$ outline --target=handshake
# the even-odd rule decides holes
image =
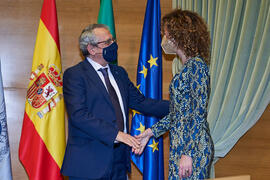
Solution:
[[[139,155],[143,153],[145,147],[149,140],[153,135],[153,133],[151,129],[149,128],[139,135],[134,137],[128,134],[124,133],[120,131],[119,132],[116,138],[117,141],[122,142],[132,147],[132,152],[137,155]],[[192,163],[193,161],[191,157],[187,155],[183,154],[180,159],[179,162],[179,172],[178,172],[180,179],[183,178],[190,177],[192,174]]]
[[[132,152],[138,155],[142,154],[143,151],[150,138],[154,135],[153,134],[150,128],[149,128],[144,131],[144,132],[137,136],[136,134],[134,137],[130,135],[120,131],[119,132],[117,135],[116,140],[120,142],[124,143],[132,147]]]

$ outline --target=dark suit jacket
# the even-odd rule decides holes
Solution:
[[[61,172],[66,176],[82,177],[95,179],[101,177],[112,168],[112,161],[113,145],[118,132],[116,125],[116,116],[108,93],[103,83],[100,79],[97,73],[87,59],[66,70],[63,79],[63,84],[64,98],[68,115],[69,128],[67,145]],[[161,118],[169,112],[169,101],[159,101],[145,98],[137,89],[129,79],[127,73],[122,67],[114,65],[110,65],[111,71],[118,85],[122,98],[127,119],[126,124],[127,131],[129,129],[128,114],[129,107],[147,115],[153,115]],[[130,169],[130,150],[128,146],[126,146],[127,150],[126,153],[127,169]]]

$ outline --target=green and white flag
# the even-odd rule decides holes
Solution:
[[[116,38],[115,27],[114,20],[114,16],[113,9],[112,0],[100,0],[100,8],[98,18],[98,23],[100,24],[104,24],[108,26],[112,35],[115,40]],[[114,64],[118,63],[117,62],[117,60],[112,63]]]
[[[100,24],[104,24],[108,26],[112,35],[113,35],[113,38],[116,38],[115,30],[114,17],[113,9],[112,0],[100,0],[100,8],[98,18],[98,23]]]

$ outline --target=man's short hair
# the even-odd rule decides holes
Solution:
[[[95,45],[97,43],[97,39],[95,34],[93,32],[94,29],[99,28],[104,28],[108,30],[109,32],[109,28],[106,25],[102,24],[91,24],[85,28],[82,32],[79,38],[79,43],[80,49],[82,53],[85,57],[89,55],[89,53],[87,49],[88,44]]]

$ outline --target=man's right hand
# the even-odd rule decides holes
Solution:
[[[116,138],[117,141],[124,143],[130,146],[131,147],[133,148],[131,149],[139,149],[140,147],[140,141],[136,139],[136,138],[130,135],[123,132],[119,131]]]

